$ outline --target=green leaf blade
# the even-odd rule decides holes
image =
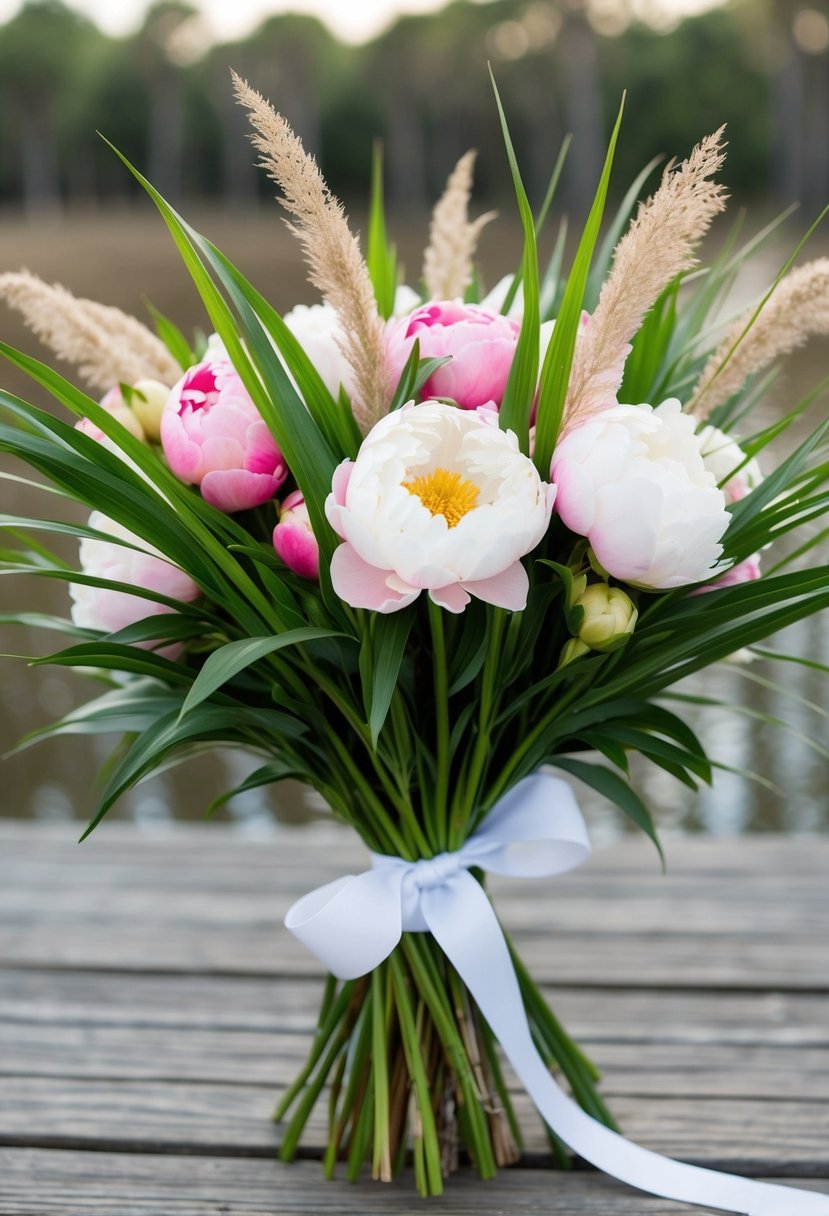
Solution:
[[[593,202],[574,260],[543,366],[539,385],[534,460],[541,477],[549,478],[553,452],[563,417],[575,346],[594,248],[598,239],[615,151],[625,105],[623,97],[609,144],[602,173]]]

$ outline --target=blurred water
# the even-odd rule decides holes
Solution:
[[[634,764],[635,780],[666,832],[700,830],[715,834],[778,829],[809,833],[829,827],[829,780],[826,679],[804,666],[760,662],[722,664],[687,684],[686,690],[717,697],[740,710],[679,708],[721,765],[714,786],[695,795],[667,775],[640,762]],[[185,325],[205,324],[183,272],[153,217],[128,214],[34,228],[6,218],[0,225],[0,270],[25,265],[49,280],[60,279],[75,292],[141,313],[144,290],[151,289],[153,303]],[[48,820],[83,820],[91,811],[94,774],[108,756],[112,739],[55,739],[3,762],[0,814]],[[258,762],[232,752],[217,751],[149,780],[123,799],[113,813],[156,832],[179,818],[199,818],[215,794],[239,782]],[[273,215],[252,213],[244,225],[218,213],[205,218],[203,226],[280,308],[311,299],[294,246]],[[90,696],[90,683],[60,669],[30,668],[22,661],[2,660],[0,690],[0,731],[5,747]],[[274,789],[249,792],[220,813],[247,833],[271,832],[280,820],[325,813],[319,799],[293,782]],[[66,615],[66,588],[58,582],[8,577],[0,581],[0,612],[23,607]],[[814,342],[806,357],[791,364],[768,404],[769,417],[796,400],[826,372],[826,347]],[[826,614],[791,628],[772,642],[773,648],[829,663],[829,619]],[[582,799],[598,840],[625,830],[619,813],[585,790]],[[25,488],[0,483],[0,510],[24,514],[57,509]],[[1,649],[18,655],[43,654],[56,639],[4,626]],[[0,315],[0,337],[42,356],[42,351],[11,317]],[[517,241],[513,233],[507,245],[486,249],[485,260],[496,276],[511,266]],[[412,226],[403,233],[403,255],[415,267],[424,232]],[[10,372],[0,379],[3,387],[32,398],[31,385]],[[749,299],[777,258],[742,285]]]

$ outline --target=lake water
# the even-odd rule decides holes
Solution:
[[[734,711],[690,709],[686,715],[723,769],[712,788],[695,795],[661,772],[637,763],[635,778],[666,833],[693,829],[722,834],[779,829],[809,833],[829,827],[829,732],[826,728],[829,682],[808,668],[757,661],[719,665],[688,686],[737,706]],[[9,217],[0,224],[0,269],[26,267],[52,281],[61,281],[73,291],[141,314],[143,294],[184,326],[203,323],[190,284],[157,220],[146,213],[81,219],[50,226],[30,226]],[[90,811],[94,774],[107,757],[112,740],[75,738],[53,740],[3,762],[0,814],[50,820],[84,820]],[[252,214],[244,225],[217,213],[197,221],[281,308],[314,299],[304,282],[296,250],[274,214]],[[236,783],[256,764],[237,754],[219,751],[145,782],[111,813],[157,829],[179,818],[198,818],[214,794]],[[55,668],[29,669],[24,662],[3,659],[0,686],[0,730],[6,746],[90,696],[89,682]],[[325,812],[318,798],[292,782],[272,790],[255,791],[236,800],[222,815],[242,831],[269,832],[283,820]],[[0,580],[0,612],[22,607],[66,613],[65,588],[61,583],[12,577]],[[826,341],[791,362],[767,407],[771,414],[796,400],[828,370]],[[792,627],[772,645],[829,664],[829,616]],[[625,830],[620,815],[586,790],[582,799],[598,840]],[[45,653],[45,637],[4,626],[1,649],[16,654]],[[1,510],[22,514],[44,511],[43,499],[4,482]],[[1,337],[42,357],[42,351],[9,314],[0,315]],[[499,271],[507,269],[517,243],[513,235],[509,248],[486,248],[484,258]],[[2,386],[32,399],[29,383],[10,372],[2,376]],[[422,232],[411,228],[402,244],[413,267]],[[756,781],[728,768],[754,771]]]

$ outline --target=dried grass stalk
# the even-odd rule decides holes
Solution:
[[[0,297],[21,313],[28,326],[60,358],[76,366],[90,388],[103,393],[120,382],[131,384],[144,379],[154,379],[171,386],[181,377],[182,370],[161,340],[139,321],[116,308],[76,297],[58,284],[50,285],[26,271],[0,274]]]
[[[802,345],[813,335],[829,335],[829,258],[821,258],[792,271],[781,280],[749,328],[755,309],[749,309],[730,328],[722,342],[709,359],[698,381],[688,408],[697,418],[704,419],[718,406],[730,399],[743,385],[748,377],[760,371],[778,358]]]
[[[726,194],[722,185],[711,180],[725,160],[722,128],[702,141],[679,167],[667,165],[658,191],[640,206],[636,216],[615,249],[611,273],[604,284],[589,326],[577,342],[566,408],[565,424],[567,428],[612,403],[621,381],[630,342],[661,293],[678,274],[696,266],[695,246],[725,204]]]
[[[424,254],[423,277],[429,299],[450,300],[462,297],[473,278],[473,259],[479,235],[484,226],[495,218],[496,213],[491,211],[473,221],[469,221],[468,208],[471,193],[476,152],[470,149],[460,158],[448,179],[444,193],[435,205],[431,219],[429,244]]]
[[[341,349],[354,372],[356,391],[352,405],[357,422],[364,434],[388,411],[392,388],[383,357],[384,324],[378,311],[371,280],[357,240],[349,228],[341,203],[332,195],[312,156],[308,155],[287,121],[258,93],[233,72],[236,99],[246,108],[255,133],[251,140],[260,154],[260,164],[281,189],[281,203],[291,217],[287,225],[301,242],[310,271],[310,280],[321,292],[327,303],[336,310],[342,332]]]

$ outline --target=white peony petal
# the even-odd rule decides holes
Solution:
[[[475,413],[432,401],[398,411],[382,419],[365,439],[351,468],[348,483],[338,471],[336,488],[325,504],[328,518],[353,554],[346,561],[353,563],[353,556],[384,574],[386,589],[429,589],[449,611],[461,611],[467,600],[453,586],[480,583],[483,591],[505,606],[525,605],[527,580],[519,559],[538,545],[549,525],[553,494],[528,458],[520,452],[515,435],[491,426]],[[369,590],[360,590],[353,581],[337,592],[356,606],[352,595],[367,599]]]
[[[643,587],[677,587],[704,580],[712,574],[722,553],[721,539],[729,523],[724,496],[702,457],[700,437],[695,434],[693,420],[682,412],[679,401],[671,399],[657,407],[621,405],[608,409],[574,429],[559,443],[553,458],[552,479],[557,489],[556,508],[567,528],[588,538],[601,565],[613,576]]]

